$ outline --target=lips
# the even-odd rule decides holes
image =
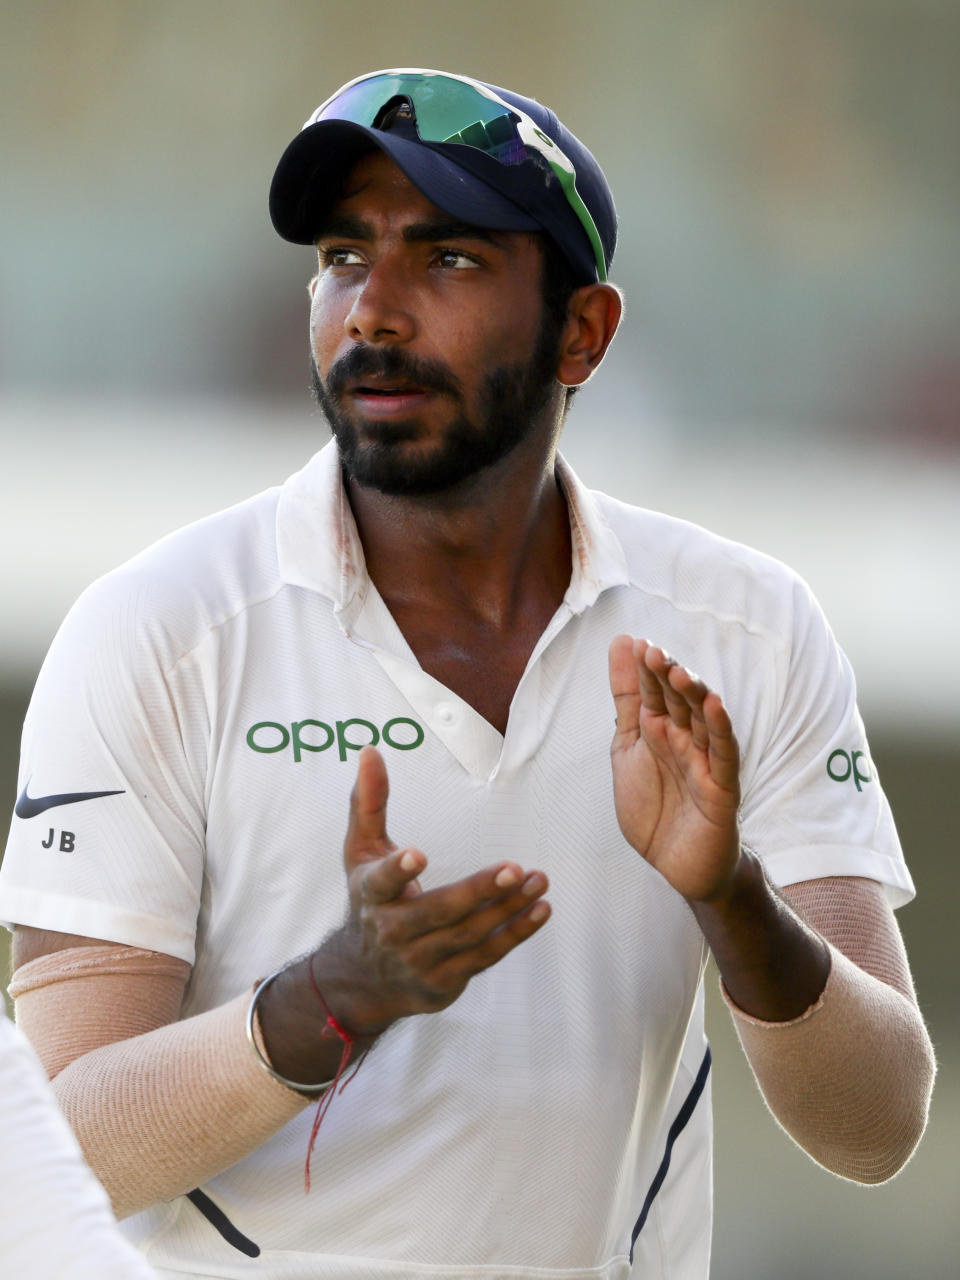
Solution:
[[[380,416],[392,405],[414,408],[439,395],[457,402],[463,396],[459,380],[442,362],[416,356],[392,346],[372,347],[362,343],[352,346],[333,362],[322,385],[326,395],[332,402],[351,403],[362,411],[379,406]]]
[[[355,382],[346,392],[365,416],[370,418],[401,417],[419,408],[432,393],[427,389],[415,384],[373,378]]]
[[[357,379],[347,387],[348,394],[367,396],[398,396],[410,394],[425,394],[425,389],[418,384],[400,379],[390,379],[386,377],[369,376],[362,379]]]
[[[425,393],[422,389],[414,387],[375,387],[359,386],[351,394],[362,396],[375,396],[392,397],[408,395],[420,395]]]

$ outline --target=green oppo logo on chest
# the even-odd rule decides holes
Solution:
[[[257,753],[270,754],[291,750],[295,763],[301,762],[304,753],[323,753],[335,744],[340,762],[346,762],[348,751],[359,751],[363,746],[382,743],[392,749],[406,751],[419,747],[424,741],[424,729],[414,720],[404,717],[395,717],[379,728],[374,723],[362,718],[337,719],[332,725],[317,719],[309,718],[286,725],[279,722],[261,721],[251,726],[246,735],[247,746]]]

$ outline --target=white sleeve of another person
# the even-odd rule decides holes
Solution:
[[[84,1161],[78,1143],[58,1107],[42,1069],[24,1036],[0,1010],[0,1133],[3,1137],[0,1158],[0,1205],[4,1221],[0,1239],[0,1275],[43,1278],[51,1280],[155,1280],[155,1273],[120,1232],[105,1192]]]

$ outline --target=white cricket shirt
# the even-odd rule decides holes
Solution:
[[[378,741],[390,774],[389,830],[394,841],[419,845],[430,859],[421,883],[439,886],[506,857],[548,873],[553,916],[541,932],[480,977],[446,1011],[398,1023],[376,1046],[322,1123],[307,1196],[302,1175],[312,1110],[203,1189],[260,1256],[247,1258],[184,1197],[137,1217],[130,1226],[162,1275],[357,1280],[623,1280],[704,1280],[708,1272],[711,1205],[709,1062],[702,1021],[703,939],[686,904],[623,840],[614,815],[609,755],[615,713],[607,682],[607,644],[620,631],[647,636],[698,672],[726,701],[742,748],[742,831],[778,885],[828,875],[868,876],[886,884],[895,905],[913,895],[894,827],[868,755],[851,673],[806,585],[777,562],[690,525],[589,492],[562,466],[575,546],[569,591],[529,659],[503,737],[462,700],[422,670],[364,570],[363,554],[331,444],[283,486],[174,534],[89,588],[66,620],[45,662],[25,725],[18,808],[0,878],[1,918],[168,952],[195,964],[184,1014],[215,1007],[318,942],[343,920],[347,904],[341,850],[358,748]]]

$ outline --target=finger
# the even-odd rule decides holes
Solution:
[[[709,734],[708,755],[711,775],[722,789],[734,792],[739,786],[739,748],[730,717],[719,695],[710,691],[704,699],[703,710],[705,723]]]
[[[636,661],[634,655],[634,639],[628,635],[617,635],[611,643],[609,650],[609,681],[616,708],[616,734],[637,733],[642,702]]]
[[[664,693],[664,685],[671,660],[664,650],[651,644],[645,640],[636,640],[634,644],[634,657],[644,710],[656,715],[668,714]]]
[[[709,690],[700,678],[681,665],[666,651],[649,646],[644,656],[644,664],[648,672],[657,679],[665,709],[672,722],[681,728],[693,731],[693,722],[696,717],[702,720],[702,703]],[[698,730],[699,745],[706,746],[705,725]]]
[[[358,861],[362,861],[371,856],[379,856],[395,847],[388,837],[386,829],[386,812],[389,789],[389,782],[385,763],[379,751],[370,745],[359,753],[356,779],[351,793],[348,826],[344,847],[348,873]]]
[[[394,913],[382,927],[381,937],[392,946],[402,945],[432,932],[454,926],[484,905],[502,899],[504,895],[521,886],[528,876],[517,863],[499,863],[456,882],[426,891]]]
[[[422,897],[415,882],[427,864],[426,856],[419,849],[407,848],[394,851],[384,856],[364,861],[357,873],[360,900],[371,905],[378,905],[405,897]],[[410,889],[415,891],[411,896]]]
[[[546,876],[540,872],[532,872],[517,888],[493,901],[483,904],[451,926],[435,929],[416,938],[407,950],[407,960],[413,965],[427,971],[450,956],[476,948],[515,917],[528,910],[533,902],[541,898],[549,886]]]
[[[681,729],[689,730],[691,722],[691,704],[681,691],[674,687],[670,679],[669,670],[666,678],[661,681],[661,687],[666,710],[672,722]]]
[[[432,975],[434,982],[441,986],[453,986],[464,983],[477,974],[493,966],[541,929],[550,917],[551,909],[549,902],[539,900],[489,935],[478,945],[466,951],[458,952],[437,966]]]
[[[709,691],[705,683],[687,669],[673,662],[667,669],[664,691],[665,700],[672,720],[681,727],[691,729],[698,746],[705,747],[707,732],[702,710],[704,699]],[[699,728],[694,732],[694,721],[699,722]]]
[[[706,752],[709,746],[709,733],[704,714],[702,702],[691,706],[690,732],[695,746],[701,751]]]

